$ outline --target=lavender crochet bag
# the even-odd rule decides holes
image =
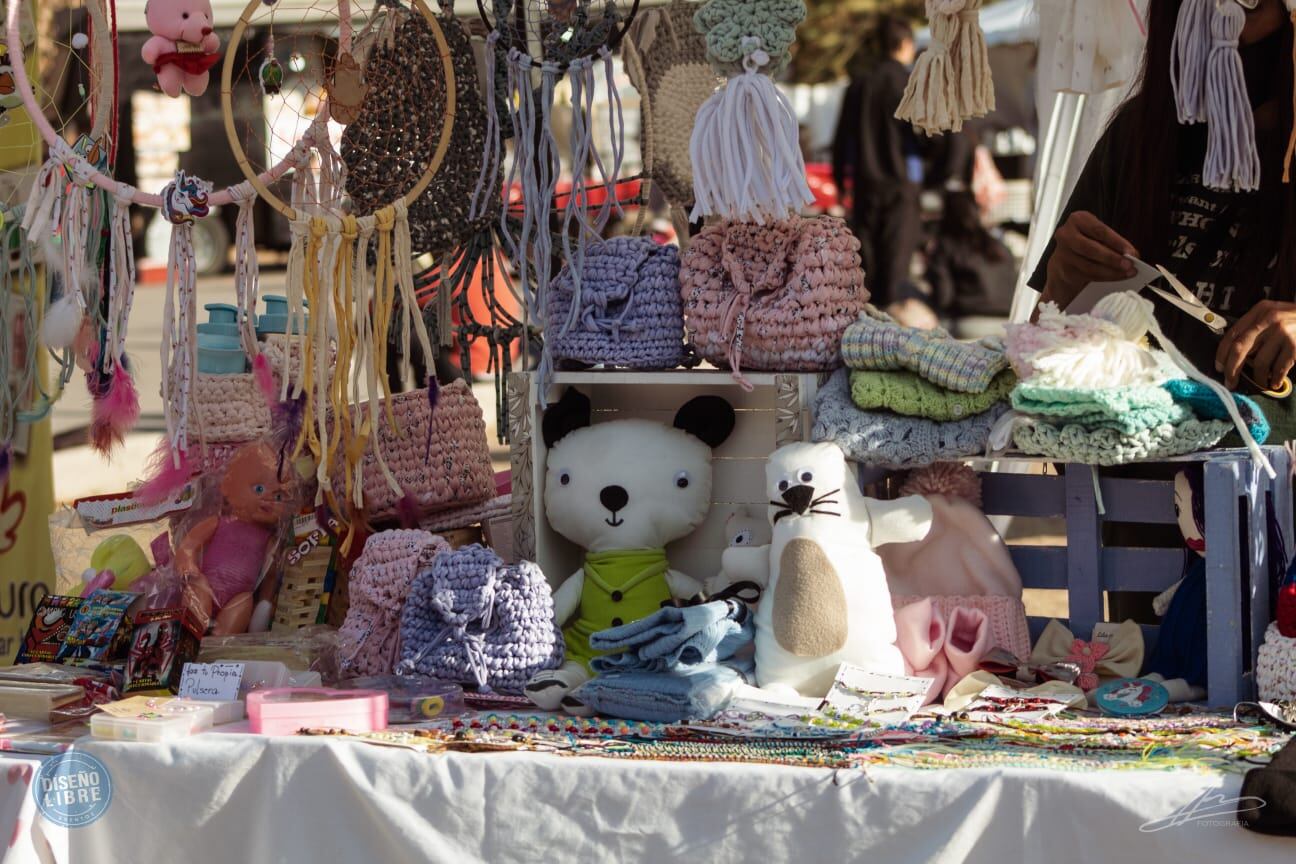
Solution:
[[[436,557],[429,567],[421,569],[411,586],[401,619],[401,673],[427,675],[446,681],[474,685],[484,690],[520,695],[526,682],[539,671],[560,665],[564,657],[563,635],[555,623],[550,587],[538,566],[528,561],[508,566],[491,550],[475,544]]]
[[[569,266],[562,269],[549,288],[546,334],[547,345],[554,362],[569,360],[588,365],[604,365],[638,369],[670,369],[685,361],[683,306],[679,288],[679,255],[675,247],[659,245],[646,237],[617,237],[587,247],[577,280]]]

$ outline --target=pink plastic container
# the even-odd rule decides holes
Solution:
[[[252,733],[269,735],[291,735],[302,729],[338,729],[355,732],[379,731],[387,728],[388,697],[385,692],[370,690],[340,690],[324,688],[302,688],[286,687],[253,691],[247,695],[247,711]]]

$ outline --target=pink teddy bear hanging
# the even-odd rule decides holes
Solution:
[[[212,28],[212,9],[210,0],[149,0],[145,7],[146,23],[153,36],[142,45],[141,58],[153,67],[160,89],[170,97],[178,97],[182,91],[194,97],[202,95],[209,85],[209,71],[220,59],[218,38]]]

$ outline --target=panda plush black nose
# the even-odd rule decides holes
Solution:
[[[600,500],[603,506],[614,513],[622,509],[627,505],[629,497],[625,489],[618,485],[611,485],[603,488],[600,492]]]

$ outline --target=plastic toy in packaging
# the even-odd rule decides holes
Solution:
[[[135,593],[100,590],[92,593],[76,611],[69,630],[57,657],[57,662],[73,664],[83,663],[87,661],[105,663],[123,659],[129,647],[132,615],[142,604],[142,598]]]

